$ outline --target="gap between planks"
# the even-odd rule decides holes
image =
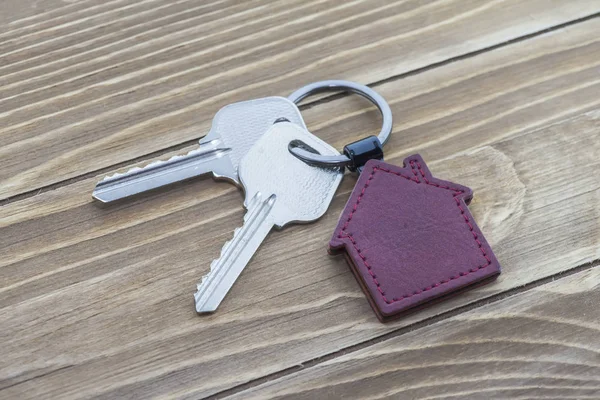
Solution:
[[[515,44],[543,35],[600,17],[600,12],[553,26],[487,47],[474,51],[459,55],[384,79],[369,83],[368,86],[375,87],[410,77],[438,68],[442,67],[489,52]],[[0,200],[0,207],[16,202],[50,191],[73,184],[97,175],[101,175],[128,165],[159,157],[167,153],[180,150],[186,147],[196,144],[199,137],[191,140],[184,141],[165,148],[117,163],[48,185],[40,187]],[[335,94],[325,95],[310,102],[306,102],[299,107],[301,111],[348,96],[348,93],[339,93]]]
[[[338,357],[342,354],[349,353],[353,353],[351,352],[358,350],[351,347],[349,347],[350,351],[347,349],[341,350],[340,352],[322,356],[317,358],[314,358],[307,363],[314,363],[315,366],[323,362],[328,357],[330,359]],[[568,274],[570,271],[574,271],[574,268],[581,268],[585,270],[587,268],[592,268],[599,264],[596,260],[592,266],[587,265],[575,267],[567,271]],[[370,346],[377,342],[379,338],[371,340],[364,341],[366,347]],[[526,285],[521,288],[516,288],[512,290],[519,290],[523,288],[523,290],[533,289],[531,285],[538,281],[534,281],[532,284]],[[389,334],[393,337],[397,336],[403,333],[402,328],[397,331],[393,332]],[[411,329],[406,328],[410,331],[419,328],[419,324],[413,324]],[[566,275],[556,274],[556,277],[559,278],[563,277]],[[551,279],[554,277],[552,276],[548,278],[543,279],[545,280]],[[501,300],[500,294],[496,295],[499,297],[497,300]],[[364,343],[360,343],[355,346],[360,346]],[[261,377],[257,379],[250,382],[258,381]],[[226,393],[226,391],[223,391],[219,393]],[[384,334],[383,338],[387,338]],[[265,375],[269,377],[273,375]],[[236,387],[240,387],[244,385],[240,385]],[[433,319],[429,320],[433,322]],[[327,101],[326,99],[322,101]],[[389,335],[387,337],[389,340]],[[306,365],[305,363],[301,365]],[[540,280],[540,282],[542,281],[544,280]],[[510,293],[510,289],[509,291],[508,293]],[[539,283],[542,284],[544,283]],[[496,297],[491,297],[494,298]],[[234,389],[229,389],[232,390]]]
[[[341,356],[346,355],[364,349],[407,333],[421,329],[469,311],[492,304],[547,284],[573,275],[600,266],[600,258],[593,261],[528,283],[522,286],[471,303],[397,329],[383,335],[345,348],[320,357],[309,360],[298,366],[291,367],[250,381],[206,397],[207,400],[213,400],[222,399],[227,397],[280,378],[308,369]]]
[[[574,264],[570,264],[573,266],[580,264],[578,263],[572,263]],[[574,267],[569,268],[571,269]],[[87,317],[90,318],[92,317]],[[322,358],[317,358],[320,359]],[[294,365],[293,363],[292,365]],[[510,289],[509,288],[509,290],[510,290]],[[86,317],[86,319],[87,319],[87,318]],[[264,321],[263,322],[264,324]],[[313,358],[314,358],[314,357],[313,356]],[[296,365],[297,365],[297,364],[296,363]]]

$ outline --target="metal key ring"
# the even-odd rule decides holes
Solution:
[[[381,130],[378,136],[381,146],[386,143],[392,130],[392,113],[388,104],[382,96],[370,88],[364,85],[349,81],[341,80],[326,80],[309,84],[297,90],[287,97],[289,100],[297,104],[302,100],[310,95],[326,91],[334,91],[341,90],[357,94],[372,102],[379,110],[383,118],[383,122]],[[349,166],[352,162],[350,158],[343,154],[336,156],[326,156],[313,153],[299,147],[290,147],[290,152],[300,159],[309,164],[318,166],[329,167]]]

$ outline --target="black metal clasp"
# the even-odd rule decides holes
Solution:
[[[371,136],[349,144],[344,147],[343,152],[352,162],[348,165],[349,170],[353,172],[357,171],[360,173],[367,162],[371,159],[383,160],[383,147],[377,136]]]

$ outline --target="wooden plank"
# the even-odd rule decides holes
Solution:
[[[75,11],[78,7],[87,2],[82,1],[69,3],[59,0],[5,0],[2,3],[2,11],[0,14],[0,33],[17,29],[27,26],[32,27],[40,20],[49,19],[53,16]],[[89,2],[85,5],[89,6]]]
[[[328,214],[316,224],[291,227],[284,232],[272,233],[215,315],[204,318],[196,316],[192,304],[194,285],[242,218],[241,193],[226,184],[200,179],[108,208],[100,208],[89,198],[96,177],[3,206],[0,240],[3,258],[0,262],[0,317],[4,356],[0,361],[0,385],[7,397],[134,397],[170,395],[205,396],[383,335],[399,328],[599,258],[600,225],[598,164],[600,112],[598,105],[598,21],[595,20],[378,87],[392,102],[398,125],[389,145],[388,159],[396,163],[419,147],[436,175],[472,187],[476,193],[471,209],[504,267],[500,280],[386,326],[378,323],[343,260],[328,257],[324,248],[354,181],[346,178]],[[320,135],[338,144],[374,129],[376,113],[350,97],[307,109],[307,119]]]
[[[241,2],[222,0],[193,5],[188,1],[145,0],[140,2],[114,0],[106,3],[90,2],[88,9],[75,5],[58,13],[46,13],[0,34],[0,198],[7,198],[128,160],[201,136],[207,131],[213,115],[222,106],[234,101],[274,94],[286,95],[303,84],[325,78],[344,78],[370,83],[488,47],[596,13],[600,10],[597,0],[558,2],[551,0],[518,1],[440,0],[354,1],[341,3],[331,0],[268,2],[264,0]]]
[[[388,399],[530,399],[534,398],[577,399],[600,399],[600,311],[597,306],[600,302],[600,268],[596,267],[539,287],[498,302],[324,362],[307,369],[261,385],[227,398],[252,399]]]

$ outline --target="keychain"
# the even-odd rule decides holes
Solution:
[[[377,106],[383,116],[383,126],[378,137],[372,136],[345,146],[342,155],[327,156],[309,152],[299,147],[289,147],[292,153],[308,164],[323,167],[346,167],[360,175],[329,243],[329,254],[343,254],[378,318],[383,322],[400,316],[407,311],[456,293],[463,289],[488,282],[496,278],[500,272],[500,266],[493,252],[467,207],[473,196],[472,190],[464,186],[435,178],[420,155],[416,154],[405,158],[402,167],[383,162],[383,147],[392,130],[392,115],[388,103],[369,87],[345,81],[324,81],[311,84],[293,93],[288,98],[295,103],[314,93],[333,90],[346,90],[365,97]]]
[[[296,158],[288,149],[288,144],[301,142],[305,149],[324,155],[340,156],[338,151],[307,131],[297,106],[287,98],[273,96],[234,103],[222,108],[215,116],[209,133],[199,140],[199,147],[183,155],[177,155],[167,160],[153,162],[145,166],[107,177],[98,183],[93,193],[94,198],[105,203],[117,201],[174,183],[210,173],[217,179],[224,179],[243,189],[245,213],[241,226],[233,231],[233,237],[222,246],[220,255],[210,263],[210,268],[197,284],[194,299],[196,311],[200,314],[215,312],[223,300],[264,240],[273,229],[283,229],[289,224],[314,222],[327,211],[343,175],[343,168],[315,168]]]
[[[407,157],[402,168],[383,162],[383,147],[392,130],[392,115],[389,106],[382,97],[368,87],[347,81],[322,81],[305,86],[286,98],[270,97],[231,104],[218,111],[209,134],[200,140],[200,146],[191,152],[108,177],[97,184],[92,196],[103,202],[111,202],[207,173],[244,187],[246,212],[242,226],[235,230],[232,239],[223,245],[220,256],[211,263],[210,269],[198,284],[194,297],[197,313],[214,312],[272,229],[282,229],[289,224],[314,221],[325,213],[342,178],[344,166],[360,174],[329,245],[330,254],[344,254],[376,313],[382,321],[395,317],[407,310],[475,284],[483,283],[496,277],[500,271],[498,262],[467,208],[473,192],[466,187],[434,178],[419,155]],[[306,128],[296,104],[310,94],[340,89],[356,93],[368,99],[378,107],[383,117],[383,126],[378,137],[372,136],[345,146],[343,155],[310,133]]]

